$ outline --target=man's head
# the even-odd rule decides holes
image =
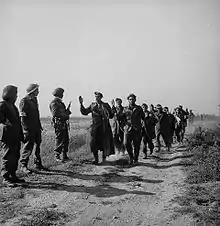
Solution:
[[[153,111],[154,109],[154,105],[152,104],[150,104],[150,111]]]
[[[163,110],[163,108],[161,104],[157,104],[156,106],[156,110],[159,112],[162,112]]]
[[[2,95],[2,99],[6,101],[10,102],[14,104],[16,102],[17,98],[17,87],[12,85],[7,85],[9,86],[4,87]]]
[[[148,105],[145,103],[143,103],[142,106],[143,111],[146,112],[148,109]]]
[[[26,90],[28,95],[32,95],[36,97],[38,96],[39,92],[39,85],[37,84],[30,84]]]
[[[53,96],[57,97],[62,99],[64,94],[64,89],[60,87],[58,88],[57,88],[53,91],[52,95],[53,93]]]
[[[100,92],[94,92],[96,102],[99,102],[97,103],[101,102],[102,98],[103,98],[103,94]]]
[[[127,98],[129,105],[131,106],[135,105],[136,100],[136,96],[132,93],[133,94],[129,94]]]
[[[169,113],[169,108],[168,107],[164,107],[163,110],[165,113]]]
[[[116,105],[118,107],[122,106],[122,99],[118,98],[115,99]]]

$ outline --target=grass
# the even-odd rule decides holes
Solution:
[[[189,167],[185,167],[184,170],[186,175],[184,193],[182,197],[176,197],[173,201],[177,202],[179,206],[176,210],[176,216],[190,214],[199,222],[203,223],[206,225],[220,225],[220,128],[210,129],[203,129],[202,127],[198,127],[194,133],[188,138],[187,142],[189,147],[187,151],[194,155],[193,156],[190,161],[194,164]]]
[[[56,162],[54,157],[55,137],[54,131],[50,123],[50,119],[46,118],[41,120],[44,129],[42,135],[41,152],[41,156],[43,164],[48,170],[52,169],[59,167],[59,170],[66,171],[64,170],[74,171],[77,164],[81,164],[85,160],[90,160],[92,157],[91,153],[86,149],[86,135],[87,129],[90,123],[90,119],[81,118],[71,119],[70,139],[69,148],[69,157],[71,158],[71,162],[64,164]],[[57,225],[63,225],[65,220],[69,217],[64,213],[57,212],[55,209],[51,210],[51,209],[44,208],[37,210],[25,212],[25,208],[27,204],[25,200],[26,195],[30,195],[35,196],[34,191],[24,188],[13,188],[15,189],[7,188],[2,186],[2,178],[0,181],[0,224],[4,224],[9,220],[18,217],[19,215],[26,216],[20,220],[19,225],[30,226]],[[34,174],[27,177],[32,181],[50,180],[50,178],[46,177],[39,176],[38,174]],[[33,162],[33,153],[30,158],[29,167],[31,169],[34,167]],[[66,178],[62,177],[62,178],[54,176],[59,181],[57,182],[62,183]],[[21,172],[20,173],[18,169],[18,175],[23,176]],[[0,137],[1,135],[1,128],[0,130]],[[0,151],[0,158],[2,154]]]

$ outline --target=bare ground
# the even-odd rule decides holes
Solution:
[[[185,150],[186,147],[174,145],[170,153],[163,151],[143,161],[141,153],[139,165],[132,167],[127,167],[127,156],[121,156],[117,155],[109,157],[105,165],[94,166],[85,161],[80,164],[74,164],[71,162],[64,164],[59,164],[46,171],[37,172],[27,177],[28,185],[24,188],[19,188],[11,189],[2,187],[0,190],[3,193],[0,207],[1,225],[89,225],[160,225],[196,225],[194,221],[190,215],[180,216],[176,219],[172,217],[177,204],[170,200],[184,192],[181,188],[184,182],[181,159],[190,158]],[[14,191],[15,197],[11,196]]]

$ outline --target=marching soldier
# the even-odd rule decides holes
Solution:
[[[153,152],[154,147],[153,140],[156,137],[155,132],[155,126],[157,122],[157,120],[153,114],[149,111],[148,110],[148,105],[144,103],[142,104],[142,108],[145,114],[145,118],[143,122],[142,132],[143,140],[143,147],[144,159],[147,159],[147,144],[150,150],[150,156]]]
[[[163,110],[162,106],[159,103],[156,107],[157,112],[156,112],[155,116],[156,116],[158,123],[157,121],[156,128],[156,139],[158,148],[157,152],[160,152],[161,148],[160,136],[161,137],[162,137],[164,142],[166,146],[168,151],[170,151],[171,143],[171,133],[169,128],[170,124],[169,123],[169,119],[167,115]]]
[[[29,159],[34,147],[34,145],[36,145],[35,149],[35,153],[34,162],[36,169],[39,170],[43,169],[40,153],[40,145],[42,140],[41,135],[41,133],[43,129],[40,120],[40,116],[38,106],[38,102],[37,97],[39,93],[39,85],[37,84],[30,84],[28,88],[27,89],[27,95],[23,98],[21,100],[19,105],[21,117],[21,121],[24,135],[24,145],[21,156],[20,162],[22,167],[21,168],[24,173],[31,173],[31,171],[27,168]]]
[[[127,97],[128,101],[128,106],[125,107],[123,112],[126,122],[125,120],[124,133],[124,144],[127,151],[129,155],[130,159],[129,163],[130,165],[137,164],[140,150],[140,146],[142,138],[142,120],[144,120],[145,116],[145,115],[141,107],[142,106],[136,105],[136,96],[133,94],[131,94]],[[134,154],[133,151],[132,144],[133,142],[134,150]]]
[[[115,153],[114,148],[113,138],[111,126],[109,120],[110,119],[112,119],[114,115],[110,106],[108,103],[102,101],[103,95],[103,94],[99,92],[95,92],[95,102],[92,103],[89,107],[85,108],[83,104],[83,99],[81,96],[79,97],[80,109],[81,113],[84,115],[92,114],[92,124],[90,130],[88,144],[89,142],[89,147],[94,156],[95,162],[94,160],[93,164],[97,165],[99,161],[98,156],[98,150],[102,151],[102,159],[104,163],[105,161],[107,156],[108,156]]]
[[[16,187],[17,183],[21,183],[26,182],[22,179],[20,179],[16,176],[16,172],[18,167],[18,163],[20,155],[21,141],[23,141],[23,133],[21,125],[20,117],[19,116],[19,112],[15,104],[17,97],[17,87],[11,85],[7,85],[3,90],[2,99],[4,100],[0,102],[0,123],[3,124],[3,132],[1,140],[3,145],[2,146],[3,155],[2,156],[2,161],[1,174],[3,178],[3,184],[10,187]]]
[[[124,135],[124,127],[123,129],[125,122],[123,116],[123,112],[124,108],[122,105],[122,101],[120,98],[116,98],[114,102],[114,100],[112,100],[112,110],[114,113],[113,123],[112,128],[113,132],[113,136],[115,147],[118,151],[118,153],[120,153],[124,154],[125,151],[123,143]],[[116,108],[115,105],[115,101],[116,103]]]
[[[62,100],[64,93],[64,89],[62,88],[56,88],[52,93],[55,98],[52,100],[49,106],[50,110],[52,114],[52,123],[55,130],[56,140],[56,147],[54,151],[56,160],[60,162],[64,162],[68,160],[69,159],[67,155],[69,143],[69,138],[68,123],[69,117],[71,113],[70,108],[70,106],[71,102],[66,109],[66,107]],[[62,159],[60,158],[61,153],[63,154]]]
[[[173,138],[175,130],[176,120],[175,116],[171,113],[170,114],[169,109],[168,107],[164,107],[164,111],[167,115],[169,120],[169,127],[170,133],[171,145],[173,142]]]

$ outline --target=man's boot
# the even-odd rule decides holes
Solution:
[[[33,172],[27,168],[27,164],[22,164],[21,169],[21,171],[25,174],[29,174]]]
[[[41,159],[34,158],[36,159],[34,159],[35,169],[38,170],[44,170],[45,169],[42,164]]]
[[[98,165],[98,153],[93,153],[95,161],[94,159],[93,163],[94,165]]]
[[[64,152],[63,155],[63,160],[64,162],[70,160],[68,157],[66,152]]]
[[[25,180],[23,179],[18,178],[14,172],[12,175],[11,173],[11,181],[15,183],[25,183]]]
[[[3,176],[3,181],[2,182],[4,186],[9,187],[17,187],[17,184],[14,182],[13,182],[11,178],[8,177],[10,176]]]

